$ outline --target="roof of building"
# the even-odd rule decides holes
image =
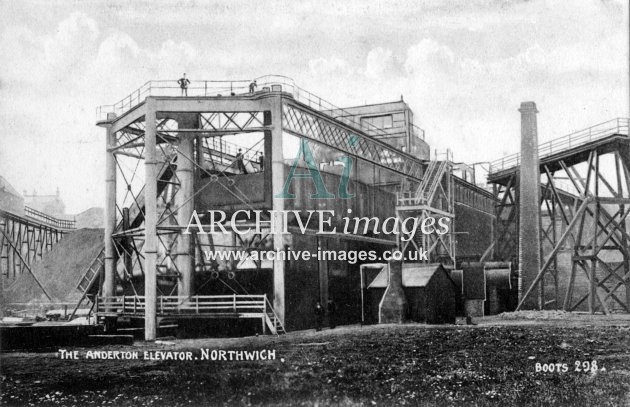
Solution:
[[[441,264],[403,264],[402,275],[402,281],[403,287],[425,287],[434,275],[434,274],[440,270],[444,270]],[[388,284],[388,267],[384,267],[367,288],[386,288]]]

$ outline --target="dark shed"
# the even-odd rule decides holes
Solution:
[[[449,323],[454,322],[456,313],[456,288],[448,273],[441,264],[403,264],[402,275],[402,283],[408,306],[406,314],[408,319],[418,322],[435,323]],[[368,287],[370,298],[372,320],[378,320],[379,304],[388,285],[388,273],[385,266]]]

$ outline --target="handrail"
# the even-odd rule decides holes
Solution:
[[[278,335],[276,322],[279,322],[280,326],[280,327],[284,332],[284,325],[276,313],[275,310],[269,301],[269,300],[266,295],[264,295],[265,307],[265,313],[267,313],[267,306],[274,318],[273,322],[274,328],[276,335]]]
[[[416,125],[412,123],[411,125],[412,129],[412,134],[416,137],[422,140],[425,140],[425,130]]]
[[[25,216],[36,220],[48,225],[53,226],[59,229],[76,229],[76,220],[69,220],[56,218],[47,214],[30,207],[24,205]]]
[[[629,118],[616,118],[567,135],[544,143],[539,144],[538,149],[539,158],[543,158],[548,157],[556,153],[584,145],[588,143],[602,139],[615,134],[628,135],[629,122]],[[489,174],[495,173],[516,167],[520,164],[520,153],[515,153],[494,161],[490,162]]]
[[[366,121],[362,121],[354,114],[345,109],[336,106],[324,99],[296,85],[293,79],[280,75],[265,75],[254,79],[246,80],[192,80],[187,89],[187,97],[224,96],[242,94],[247,94],[251,83],[256,81],[256,90],[261,90],[267,88],[271,91],[282,91],[292,94],[294,99],[316,110],[331,116],[337,120],[368,132],[383,136],[388,136],[387,132],[371,123]],[[182,91],[176,80],[150,80],[124,98],[112,105],[103,105],[96,108],[97,121],[106,120],[108,113],[114,113],[120,115],[138,105],[142,103],[147,96],[162,96],[173,97],[182,96]],[[418,137],[424,140],[424,130],[412,124],[414,131],[418,131]]]
[[[217,153],[227,154],[233,157],[236,157],[238,150],[242,148],[240,145],[226,141],[222,138],[214,137],[210,139],[209,138],[207,146],[204,146],[204,151],[209,152],[213,150]],[[258,152],[262,150],[259,149],[251,149],[243,153],[243,158],[248,161],[253,162],[258,162]]]
[[[112,105],[102,105],[97,108],[97,120],[105,120],[108,113],[114,113],[119,115],[142,103],[147,96],[181,96],[181,89],[176,80],[151,80],[146,82],[127,96]],[[236,93],[244,93],[248,91],[248,87],[251,80],[205,80],[201,81],[192,81],[187,90],[187,96],[214,96],[221,95],[225,92]]]
[[[265,312],[265,295],[241,295],[233,294],[231,295],[219,295],[173,296],[159,296],[157,303],[157,314],[162,315],[174,315],[180,313],[189,313],[202,314],[252,312],[261,313]],[[121,313],[144,313],[146,300],[144,296],[99,296],[97,299],[97,310],[101,309]]]

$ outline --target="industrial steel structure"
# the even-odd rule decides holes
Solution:
[[[538,205],[525,216],[534,219],[541,216],[540,244],[524,241],[520,245],[530,245],[543,259],[534,273],[522,274],[518,308],[552,308],[570,311],[578,309],[608,313],[613,310],[630,311],[630,268],[628,222],[630,210],[630,139],[628,135],[628,119],[615,119],[543,144],[538,145],[539,162],[533,179],[540,192]],[[518,262],[519,211],[524,211],[519,190],[522,162],[520,153],[492,162],[488,180],[493,183],[500,202],[497,207],[497,228],[494,259]]]
[[[352,234],[322,236],[310,229],[301,234],[293,218],[288,221],[289,234],[282,233],[282,211],[335,210],[333,224],[349,213],[361,217],[413,216],[422,219],[432,215],[455,219],[458,190],[461,210],[483,211],[488,217],[487,226],[492,229],[492,194],[467,181],[452,179],[452,158],[448,154],[432,160],[421,130],[413,125],[411,112],[404,102],[342,109],[302,89],[286,77],[270,76],[256,79],[260,90],[248,91],[249,81],[197,81],[189,87],[187,96],[180,96],[176,81],[151,81],[115,105],[98,108],[99,125],[106,128],[107,138],[104,278],[97,305],[100,317],[132,316],[144,317],[146,339],[156,338],[156,318],[260,318],[263,328],[275,332],[313,326],[312,303],[334,296],[346,312],[347,322],[360,318],[358,266],[332,261],[227,261],[210,259],[206,252],[302,249],[311,250],[374,248],[379,253],[398,246],[395,237],[376,233],[373,226]],[[208,210],[220,209],[231,215],[245,209],[262,211],[264,228],[248,234],[185,233],[196,209],[203,224],[210,222]],[[453,227],[447,235],[418,235],[400,248],[405,251],[425,250],[430,260],[456,265],[456,241]],[[312,169],[307,158],[314,159],[323,181],[327,199],[310,199],[322,191],[310,180],[298,183]],[[294,164],[298,165],[297,187],[291,188],[289,200],[279,195]],[[476,237],[461,235],[462,247]],[[85,291],[98,279],[86,277]],[[252,221],[241,217],[238,224],[245,228]]]
[[[144,321],[145,339],[155,339],[161,320],[187,327],[211,324],[214,329],[241,328],[276,334],[316,326],[314,303],[335,300],[338,324],[362,322],[368,313],[405,318],[402,295],[405,271],[409,293],[426,292],[417,287],[438,287],[425,280],[439,271],[439,287],[452,286],[457,312],[475,315],[518,309],[559,309],[609,313],[630,311],[630,171],[628,119],[617,119],[538,145],[536,106],[532,101],[521,104],[522,152],[490,163],[487,185],[477,186],[473,167],[454,161],[450,151],[432,153],[422,130],[413,124],[413,112],[404,101],[340,108],[295,85],[291,79],[277,75],[256,78],[257,88],[249,81],[193,81],[184,97],[176,81],[150,81],[115,105],[98,107],[96,123],[106,129],[106,189],[104,245],[86,253],[75,286],[81,296],[70,317],[86,302],[111,329],[120,316]],[[26,208],[24,215],[0,211],[1,266],[5,285],[28,270],[46,293],[29,266],[75,225]],[[439,217],[450,225],[446,233],[416,231],[409,239],[379,230],[379,219],[428,221]],[[388,285],[377,308],[367,288],[377,277],[385,279],[383,254],[399,250],[407,262],[430,263],[423,266],[389,264]],[[376,259],[352,261],[319,255],[324,252],[351,253],[361,251],[375,253]],[[318,255],[308,259],[285,257],[264,258],[263,252],[287,253],[293,249]],[[327,224],[336,231],[326,233],[299,217],[306,212],[315,224]],[[428,315],[415,297],[416,315]],[[393,280],[402,284],[397,290],[389,289]],[[429,292],[422,298],[444,299]]]
[[[2,282],[2,289],[11,285],[21,273],[27,272],[31,274],[46,296],[50,299],[44,288],[33,274],[31,268],[32,264],[41,259],[43,254],[50,250],[62,238],[63,234],[75,228],[75,221],[58,219],[26,206],[22,215],[0,209],[0,278]]]

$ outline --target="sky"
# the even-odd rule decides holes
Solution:
[[[624,0],[526,1],[475,0],[469,1],[362,1],[354,0],[260,1],[224,0],[212,1],[49,1],[0,1],[0,173],[19,191],[53,194],[57,186],[70,214],[95,206],[104,206],[105,130],[96,126],[95,107],[118,101],[149,80],[176,79],[185,71],[191,80],[247,79],[273,73],[292,77],[299,86],[341,107],[398,100],[403,96],[414,112],[415,124],[425,129],[426,139],[434,150],[452,149],[455,161],[484,162],[518,151],[520,132],[519,103],[534,100],[538,107],[539,141],[544,142],[613,118],[629,116],[628,2]]]

